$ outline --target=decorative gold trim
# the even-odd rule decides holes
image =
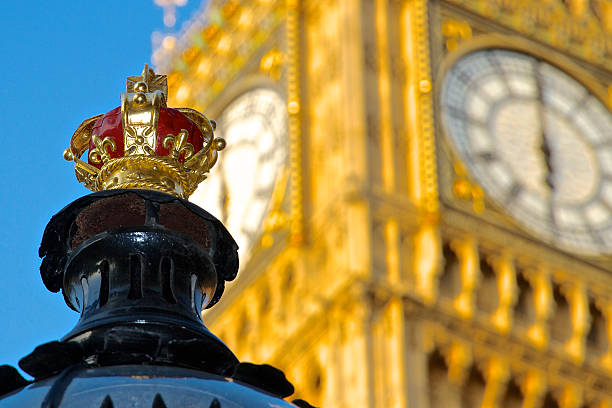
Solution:
[[[441,30],[443,37],[444,35],[445,40],[444,44],[447,50],[452,51],[456,49],[459,44],[463,42],[472,38],[472,29],[470,25],[465,21],[460,21],[452,19],[447,19],[442,23]]]
[[[99,114],[83,121],[75,131],[71,139],[70,147],[65,150],[64,154],[64,158],[70,161],[81,157],[84,152],[89,148],[89,141],[90,141],[93,128],[98,119],[102,117],[104,114]]]
[[[485,208],[484,193],[481,187],[477,184],[472,182],[468,172],[465,168],[465,166],[461,161],[457,160],[453,165],[453,178],[452,191],[454,196],[460,199],[472,202],[472,208],[475,213],[479,214],[483,212]]]
[[[268,51],[260,60],[259,68],[261,72],[269,76],[273,81],[277,81],[281,78],[282,74],[282,70],[284,57],[283,53],[279,50],[274,47]]]
[[[607,89],[601,85],[597,79],[564,55],[553,51],[546,47],[527,39],[516,37],[512,37],[494,33],[474,37],[469,41],[465,41],[459,44],[455,50],[451,52],[446,56],[441,64],[436,77],[436,95],[438,99],[442,90],[442,85],[447,74],[459,59],[473,52],[488,49],[503,49],[523,53],[548,63],[560,69],[588,89],[592,94],[598,98],[603,105],[610,109],[608,93]]]
[[[137,85],[141,82],[145,83],[146,85],[147,92],[152,92],[160,91],[164,95],[164,99],[162,102],[162,106],[166,106],[166,102],[168,93],[168,81],[166,75],[157,75],[146,63],[141,75],[128,77],[126,81],[126,93],[134,93],[138,92]]]
[[[188,196],[192,191],[193,179],[194,175],[183,170],[179,162],[169,157],[157,157],[141,155],[134,155],[113,159],[102,166],[96,180],[96,191],[131,188],[155,190],[182,197]]]
[[[93,191],[97,191],[96,186],[97,181],[96,180],[99,170],[95,167],[77,158],[72,158],[75,162],[75,174],[78,181],[84,183],[85,187]]]
[[[406,153],[410,180],[410,196],[420,212],[419,229],[414,236],[414,251],[415,255],[413,267],[416,291],[426,304],[433,304],[438,296],[437,277],[440,272],[441,244],[438,214],[439,206],[433,115],[432,83],[430,66],[429,41],[428,4],[427,0],[414,0],[405,4],[401,17],[401,47],[407,75],[404,91],[405,119],[409,126],[405,136],[408,140],[409,149]]]
[[[187,130],[181,130],[177,136],[167,135],[164,140],[164,144],[170,151],[168,156],[160,156],[136,154],[115,158],[110,157],[107,148],[114,150],[114,142],[107,137],[102,142],[99,137],[95,135],[91,137],[97,147],[89,154],[104,165],[99,169],[65,152],[65,157],[71,157],[75,162],[75,172],[78,180],[84,183],[87,188],[93,191],[100,191],[110,189],[137,188],[157,190],[184,198],[189,197],[197,187],[199,183],[206,179],[208,172],[216,162],[218,158],[218,152],[225,147],[225,140],[218,138],[207,143],[197,154],[193,154],[193,145],[185,142],[188,136]],[[182,155],[185,162],[179,161]]]
[[[124,150],[127,155],[144,154],[152,155],[156,150],[157,131],[159,116],[159,110],[162,104],[163,96],[159,90],[154,93],[125,93],[121,94],[121,103],[122,121],[124,140]]]
[[[300,87],[299,32],[299,8],[297,0],[286,0],[287,11],[286,15],[287,67],[287,110],[289,114],[288,124],[289,142],[290,190],[290,204],[291,208],[290,217],[290,239],[292,243],[299,244],[304,241],[302,173],[302,169],[300,97]]]
[[[97,135],[93,135],[91,139],[93,143],[96,147],[90,150],[88,157],[90,161],[96,164],[106,162],[110,160],[110,152],[114,152],[116,149],[116,144],[114,140],[108,137],[103,140]]]
[[[412,150],[415,143],[417,148],[413,155],[419,164],[418,173],[412,177],[414,198],[425,214],[437,214],[439,202],[438,198],[433,113],[432,81],[430,68],[428,8],[426,0],[416,0],[406,4],[404,19],[406,33],[404,34],[405,40],[411,42],[411,47],[406,46],[402,47],[406,50],[405,60],[410,66],[408,70],[410,76],[407,85],[407,112],[406,117],[414,120],[416,126]],[[417,104],[413,108],[411,100]]]
[[[166,149],[170,150],[170,156],[174,161],[178,161],[181,154],[184,153],[184,160],[188,159],[193,155],[194,151],[194,146],[190,143],[186,142],[188,136],[188,132],[183,129],[179,133],[176,137],[170,134],[166,135],[163,140],[163,145]]]
[[[445,0],[446,3],[452,4],[479,15],[497,22],[537,41],[550,45],[576,57],[608,69],[612,60],[612,40],[610,18],[612,10],[608,2],[601,2],[601,11],[597,14],[585,0],[557,0],[535,1],[513,0]]]
[[[191,121],[195,123],[202,132],[204,139],[204,144],[203,148],[208,148],[210,144],[213,140],[213,134],[216,129],[216,123],[213,119],[208,119],[205,115],[193,109],[189,108],[174,108],[188,117]]]

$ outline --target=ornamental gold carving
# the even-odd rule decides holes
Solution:
[[[448,3],[454,4],[484,17],[498,22],[517,31],[526,36],[561,49],[569,54],[605,68],[610,66],[612,62],[612,7],[608,1],[591,2],[584,0],[558,0],[536,1],[514,0],[444,0]]]
[[[83,122],[74,133],[70,146],[64,153],[64,159],[75,162],[76,178],[92,191],[127,188],[156,190],[184,198],[188,197],[205,178],[218,159],[218,152],[225,147],[225,140],[213,136],[215,124],[197,111],[185,108],[171,109],[166,107],[167,91],[167,76],[156,74],[145,65],[142,76],[128,78],[126,92],[121,95],[121,107],[102,115],[98,115]],[[173,131],[158,141],[158,128]],[[88,163],[79,158],[89,149]],[[173,128],[177,123],[190,129]],[[117,126],[120,118],[121,127]]]

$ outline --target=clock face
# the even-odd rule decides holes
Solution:
[[[238,244],[241,264],[245,263],[253,243],[258,238],[263,221],[266,216],[274,188],[287,160],[287,114],[284,100],[275,91],[268,89],[255,89],[238,97],[225,109],[217,120],[218,126],[214,135],[226,139],[227,146],[220,154],[219,160],[208,177],[191,196],[190,200],[211,213],[223,222]]]
[[[440,98],[442,123],[446,134],[473,177],[493,201],[503,208],[526,229],[549,242],[564,249],[585,254],[612,253],[612,116],[600,100],[576,80],[553,65],[523,53],[499,49],[474,51],[460,58],[452,67],[445,78]]]

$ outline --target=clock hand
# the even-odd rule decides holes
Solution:
[[[542,112],[540,115],[540,136],[541,138],[540,149],[543,155],[546,169],[545,183],[549,189],[550,193],[554,192],[553,166],[552,157],[552,151],[550,143],[550,139],[546,131],[544,122],[545,120],[544,115]],[[540,106],[538,110],[541,111],[544,109]]]
[[[554,224],[556,224],[554,213],[554,198],[555,188],[553,175],[554,173],[552,150],[550,136],[547,131],[546,121],[546,117],[543,99],[543,83],[539,69],[539,64],[535,62],[533,69],[534,69],[537,93],[537,113],[539,125],[540,146],[539,147],[543,155],[546,175],[544,179],[547,189],[548,208],[550,221]]]

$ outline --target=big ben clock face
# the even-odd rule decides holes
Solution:
[[[528,231],[554,245],[574,252],[593,255],[612,252],[612,116],[600,100],[578,81],[555,66],[527,54],[503,49],[489,49],[472,52],[463,56],[450,68],[443,83],[441,95],[441,118],[445,133],[476,181],[492,199]]]
[[[225,139],[228,145],[220,154],[219,160],[209,176],[191,196],[190,200],[211,213],[223,222],[238,244],[241,264],[247,260],[252,245],[259,236],[262,223],[266,216],[273,191],[287,159],[287,117],[285,103],[278,93],[269,89],[255,89],[240,96],[230,103],[217,120],[218,125],[215,135]]]

